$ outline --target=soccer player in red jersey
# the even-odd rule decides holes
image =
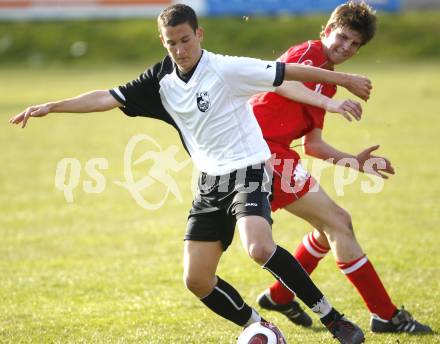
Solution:
[[[271,206],[274,211],[281,208],[309,222],[315,229],[305,236],[294,255],[308,273],[312,273],[322,258],[331,250],[340,269],[359,292],[371,314],[371,328],[373,332],[432,332],[431,328],[418,322],[404,309],[398,309],[391,300],[372,264],[363,251],[356,239],[349,214],[332,200],[301,165],[299,154],[290,147],[291,142],[302,137],[304,152],[308,155],[325,160],[331,160],[335,165],[342,159],[350,159],[354,162],[351,166],[362,172],[372,173],[385,178],[394,173],[391,163],[384,158],[371,155],[379,146],[370,147],[355,155],[339,151],[322,139],[325,110],[316,106],[307,105],[292,100],[298,90],[306,91],[316,96],[310,103],[342,114],[351,121],[350,115],[359,121],[362,111],[359,103],[349,100],[339,102],[331,99],[336,92],[336,86],[331,84],[291,82],[289,86],[291,90],[263,93],[252,97],[250,103],[275,160],[274,167],[274,196]],[[374,36],[376,25],[375,12],[365,3],[351,1],[336,7],[322,33],[320,40],[309,41],[292,47],[280,57],[280,61],[300,63],[330,70],[354,56],[360,48]],[[294,323],[308,327],[312,323],[311,319],[294,300],[295,296],[279,282],[275,283],[258,297],[258,303],[262,308],[278,311],[285,315]],[[370,165],[368,172],[364,164],[371,158],[380,158],[383,164]]]

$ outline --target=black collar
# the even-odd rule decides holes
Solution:
[[[190,80],[196,69],[203,55],[203,51],[202,49],[202,53],[198,61],[197,62],[190,71],[185,73],[179,70],[178,66],[176,64],[175,66],[177,75],[180,79],[186,83]]]

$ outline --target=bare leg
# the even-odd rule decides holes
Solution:
[[[339,262],[347,262],[352,261],[364,255],[362,249],[355,238],[350,215],[343,209],[336,204],[324,191],[320,186],[318,191],[308,193],[298,200],[286,206],[284,209],[295,215],[300,217],[310,223],[316,230],[325,235],[332,250],[335,259]],[[321,235],[320,242],[326,245]]]
[[[186,287],[194,294],[201,299],[211,293],[217,283],[216,270],[223,252],[223,251],[220,241],[215,242],[197,241],[190,241],[186,240],[184,244],[184,282]]]
[[[185,241],[184,256],[184,281],[187,288],[194,294],[210,309],[227,320],[231,321],[240,326],[246,326],[254,322],[259,322],[261,318],[258,313],[246,304],[238,292],[229,284],[215,274],[223,249],[220,242],[192,241]]]
[[[272,232],[270,224],[262,217],[258,216],[248,216],[244,217],[241,217],[237,222],[241,241],[244,248],[252,259],[259,264],[262,265],[267,261],[276,249],[276,245],[272,237]]]

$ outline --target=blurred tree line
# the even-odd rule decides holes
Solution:
[[[132,20],[96,20],[41,22],[0,22],[0,66],[12,65],[31,66],[37,67],[58,64],[104,64],[125,63],[148,64],[163,57],[164,51],[160,43],[155,19]],[[205,29],[206,36],[203,46],[212,51],[232,55],[239,55],[275,59],[291,45],[309,39],[319,38],[319,33],[327,18],[323,15],[307,16],[224,18],[201,18],[200,23]],[[356,60],[377,63],[395,60],[419,60],[440,58],[440,42],[438,34],[440,30],[440,11],[423,11],[394,14],[380,13],[377,36],[366,46],[362,48],[362,52]]]

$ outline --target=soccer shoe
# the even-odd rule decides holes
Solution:
[[[325,326],[341,344],[359,344],[365,341],[364,333],[357,325],[345,318],[343,314],[337,314],[334,320]]]
[[[296,301],[292,301],[287,304],[278,304],[273,301],[270,297],[269,290],[266,290],[257,297],[257,301],[260,307],[267,310],[270,310],[279,312],[286,316],[289,320],[298,325],[306,327],[310,327],[312,324],[312,320],[308,314],[304,311]]]
[[[398,311],[390,321],[386,321],[375,316],[372,316],[371,321],[371,328],[372,332],[381,333],[399,333],[403,332],[408,333],[431,333],[432,329],[428,326],[420,323],[413,318],[409,312],[405,310],[402,305],[402,309],[398,310]]]

